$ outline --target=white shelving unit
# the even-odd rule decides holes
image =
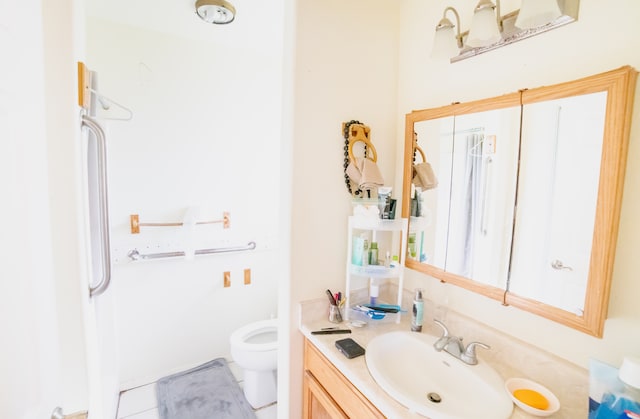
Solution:
[[[408,219],[402,218],[391,220],[362,216],[350,216],[348,223],[348,247],[346,267],[346,300],[343,318],[348,320],[352,314],[351,309],[354,305],[368,303],[368,301],[352,301],[354,284],[359,277],[361,285],[367,278],[369,287],[375,281],[379,282],[389,279],[397,279],[397,302],[380,301],[380,303],[402,305],[402,296],[405,258],[407,246],[408,228]],[[365,234],[370,243],[375,242],[380,246],[378,259],[384,261],[387,250],[391,256],[398,256],[397,266],[387,267],[383,264],[363,266],[353,264],[353,253],[354,237]],[[388,313],[385,317],[395,318],[396,322],[400,322],[400,314]],[[384,242],[378,240],[383,236]],[[384,234],[380,232],[390,232]]]

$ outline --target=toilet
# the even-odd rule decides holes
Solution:
[[[247,400],[254,409],[260,408],[276,401],[277,397],[277,350],[278,346],[277,325],[277,319],[270,319],[248,324],[236,330],[230,337],[231,357],[244,371],[244,393]]]

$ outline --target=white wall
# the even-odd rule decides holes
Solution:
[[[87,306],[89,299],[84,259],[85,254],[82,248],[82,216],[79,201],[79,163],[78,147],[79,125],[76,103],[77,94],[76,61],[80,45],[76,42],[78,31],[75,12],[77,4],[76,0],[64,0],[54,5],[49,2],[42,2],[44,41],[44,67],[46,126],[47,176],[49,195],[51,230],[51,244],[56,293],[56,306],[58,313],[62,370],[60,376],[60,387],[64,389],[64,398],[61,405],[66,412],[87,409],[88,390],[88,359],[86,325]],[[47,235],[43,230],[43,239]]]
[[[300,398],[293,396],[298,392],[292,390],[294,383],[297,387],[300,383],[297,378],[293,384],[291,380],[291,369],[296,369],[295,361],[300,359],[299,350],[291,345],[292,340],[297,342],[297,316],[295,310],[296,306],[291,279],[291,266],[290,259],[292,244],[292,229],[291,222],[293,207],[292,187],[293,181],[293,146],[295,134],[295,96],[294,83],[295,79],[296,47],[295,35],[297,22],[296,15],[297,11],[296,0],[285,0],[283,11],[284,20],[283,65],[282,77],[283,81],[283,112],[282,119],[283,123],[281,149],[282,162],[280,172],[281,191],[280,200],[282,204],[280,216],[280,252],[282,263],[279,268],[278,315],[280,322],[280,331],[286,331],[279,334],[280,344],[278,356],[278,418],[288,418],[291,411],[297,414],[299,410],[291,410],[291,406],[300,407]]]
[[[75,56],[73,0],[52,4],[38,1],[3,2],[0,8],[0,48],[4,63],[0,72],[0,129],[3,147],[0,174],[0,193],[4,200],[0,212],[3,223],[0,229],[0,278],[2,300],[0,314],[3,344],[1,348],[0,417],[47,418],[57,405],[67,413],[88,408],[87,374],[83,310],[84,297],[88,295],[82,272],[79,232],[77,197],[75,186],[77,116],[74,105],[75,91]]]
[[[0,293],[0,327],[3,343],[0,353],[0,417],[41,418],[60,402],[64,389],[56,383],[62,368],[59,347],[60,327],[57,314],[50,214],[46,136],[45,124],[34,124],[33,120],[43,120],[45,115],[43,36],[42,16],[23,17],[29,11],[41,12],[40,2],[25,2],[19,5],[6,3],[0,4],[0,53],[14,65],[3,65],[0,71],[0,134],[2,138],[2,151],[0,155],[0,193],[4,199],[0,214],[4,221],[0,226]],[[7,40],[21,37],[23,50]]]
[[[106,121],[108,136],[110,211],[114,260],[113,281],[117,296],[116,308],[121,386],[127,388],[220,356],[229,356],[228,338],[232,331],[247,323],[277,315],[278,265],[277,257],[279,224],[281,103],[282,99],[282,35],[277,31],[266,31],[262,35],[272,37],[255,47],[222,42],[216,38],[216,27],[211,26],[210,40],[195,39],[89,18],[87,28],[87,64],[99,74],[100,92],[133,110],[132,121]],[[242,245],[251,240],[257,241],[258,250],[250,252],[195,257],[192,261],[183,259],[129,262],[125,253],[134,247],[145,253]],[[139,214],[141,222],[181,222],[189,206],[196,209],[198,221],[220,219],[223,211],[230,211],[231,227],[225,230],[219,224],[194,227],[192,236],[180,228],[143,228],[138,236],[129,232],[129,214]],[[243,269],[252,269],[252,285],[243,285]],[[231,271],[231,287],[223,288],[223,271]],[[193,15],[195,25],[202,23]]]
[[[298,301],[323,297],[327,288],[335,291],[344,290],[345,278],[347,215],[351,213],[351,199],[344,182],[343,167],[344,138],[341,131],[341,123],[355,119],[371,126],[371,139],[377,151],[378,163],[387,184],[393,185],[396,156],[396,99],[398,20],[398,10],[391,2],[378,0],[330,1],[301,0],[297,2],[294,97],[292,245],[291,260],[291,294],[293,330],[290,364],[291,396],[289,418],[299,417],[301,411],[302,353],[302,339],[296,328],[298,317],[296,309]]]

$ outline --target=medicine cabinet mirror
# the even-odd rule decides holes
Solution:
[[[617,235],[633,99],[637,72],[628,67],[561,84],[516,92],[498,97],[411,112],[406,115],[402,216],[410,219],[406,266],[431,276],[596,336],[601,337],[607,310]],[[438,180],[437,187],[422,192],[416,206],[412,181],[414,170],[423,159],[430,164]]]

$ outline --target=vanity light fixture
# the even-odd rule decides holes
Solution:
[[[234,20],[236,12],[234,6],[230,3],[224,0],[197,0],[195,4],[196,12],[199,17],[207,23],[218,24],[228,24]]]
[[[448,59],[457,54],[463,46],[463,39],[460,30],[460,18],[458,13],[454,7],[446,7],[443,13],[443,16],[436,27],[434,42],[431,54],[431,57],[435,59]],[[457,25],[454,25],[446,16],[448,11],[450,11],[455,15]]]
[[[579,0],[522,0],[521,9],[512,12],[502,16],[500,12],[500,0],[480,0],[475,9],[471,25],[469,31],[461,33],[459,13],[452,7],[446,8],[441,19],[436,27],[436,31],[432,53],[432,58],[447,58],[454,62],[475,56],[480,54],[576,21],[578,17]],[[450,10],[456,17],[457,28],[446,16]]]
[[[482,47],[494,44],[501,40],[502,24],[500,17],[500,0],[496,0],[496,5],[490,0],[480,0],[475,9],[470,29],[466,41],[466,45],[470,47]]]

